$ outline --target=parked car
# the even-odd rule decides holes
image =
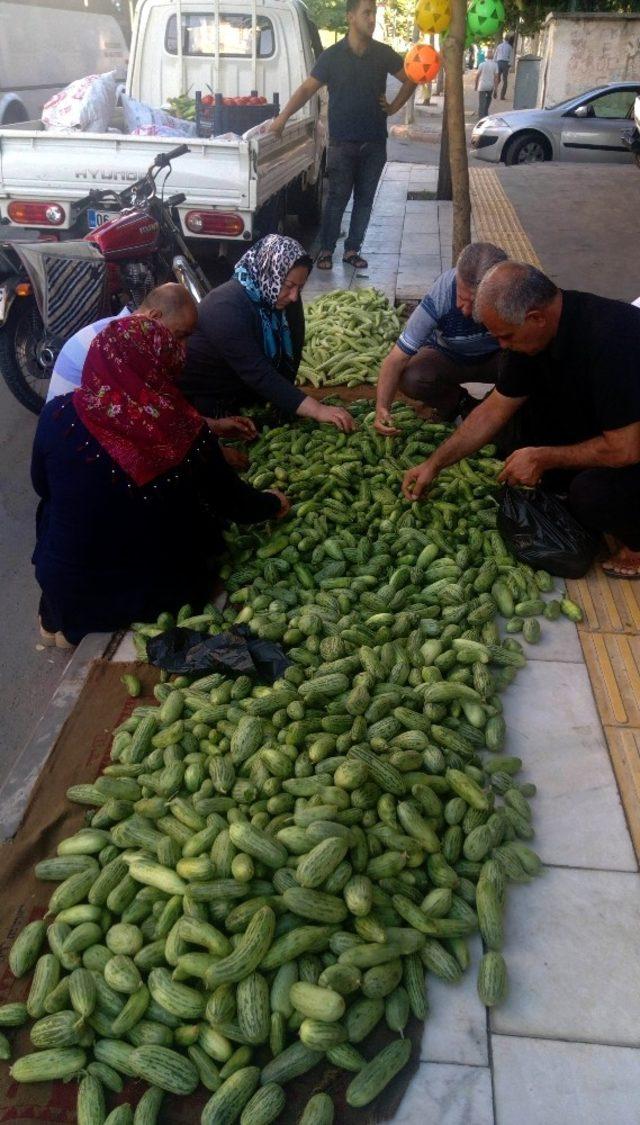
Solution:
[[[640,93],[640,82],[622,82],[600,86],[553,106],[492,114],[479,120],[473,129],[471,143],[474,155],[480,159],[511,165],[549,160],[612,162],[630,162],[633,158],[622,139],[626,122],[632,122],[634,101]]]

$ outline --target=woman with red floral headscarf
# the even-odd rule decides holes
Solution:
[[[37,540],[33,559],[41,591],[40,616],[42,637],[48,644],[75,644],[88,632],[116,630],[134,620],[155,618],[160,611],[207,600],[214,582],[209,560],[221,548],[220,529],[223,520],[252,523],[283,515],[288,505],[283,495],[257,491],[241,480],[226,463],[202,416],[186,402],[176,385],[184,364],[184,340],[196,324],[196,308],[185,290],[171,284],[153,292],[134,316],[114,320],[94,339],[87,356],[79,390],[51,401],[40,416],[33,449],[32,480],[40,501],[37,518]]]

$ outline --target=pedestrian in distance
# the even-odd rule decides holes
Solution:
[[[478,67],[475,82],[475,89],[479,94],[478,107],[478,119],[488,116],[492,97],[497,96],[497,91],[499,80],[499,73],[498,66],[494,58],[493,48],[488,48],[486,59]]]
[[[294,93],[272,125],[272,130],[280,135],[289,118],[325,85],[329,90],[329,140],[327,162],[329,189],[323,215],[320,238],[321,249],[316,262],[318,269],[330,270],[344,212],[353,192],[353,207],[349,229],[344,245],[343,262],[357,269],[365,269],[369,263],[359,254],[370,217],[376,188],[386,161],[387,118],[395,114],[408,101],[416,86],[405,76],[403,58],[389,46],[374,39],[376,16],[376,0],[346,0],[346,13],[349,29],[347,35],[320,55],[310,75]],[[389,73],[403,85],[391,103],[386,100],[386,84]]]
[[[377,386],[375,429],[386,436],[400,433],[393,425],[390,409],[399,389],[409,397],[433,408],[439,421],[451,421],[477,403],[462,387],[470,381],[493,385],[499,372],[500,352],[498,343],[473,316],[473,303],[478,285],[487,271],[507,256],[503,250],[491,243],[471,243],[461,252],[455,268],[441,274],[407,322],[401,335],[382,365]]]
[[[471,455],[514,423],[510,451],[500,479],[510,485],[545,488],[565,496],[573,515],[587,528],[611,535],[618,545],[602,567],[611,578],[640,579],[640,379],[637,372],[640,349],[640,310],[632,305],[583,292],[562,290],[532,265],[508,261],[494,266],[481,281],[476,297],[475,313],[504,349],[506,361],[492,393],[426,461],[410,469],[404,476],[403,493],[407,499],[420,499],[443,469]]]
[[[506,99],[509,72],[513,62],[513,53],[514,35],[509,35],[504,38],[495,50],[495,60],[498,66],[499,77],[502,82],[502,87],[500,95],[501,101]]]

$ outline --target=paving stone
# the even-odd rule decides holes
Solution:
[[[470,1067],[430,1063],[421,1063],[411,1082],[397,1111],[392,1120],[392,1125],[494,1125],[490,1070],[484,1067]]]
[[[521,757],[526,767],[525,776],[538,786],[538,795],[533,802],[536,836],[533,845],[546,863],[575,867],[635,871],[637,866],[606,744],[595,705],[585,664],[531,660],[519,674],[516,681],[503,696],[504,715],[507,725],[507,752]]]
[[[479,935],[470,940],[471,966],[457,985],[451,985],[429,974],[428,985],[429,1017],[425,1024],[421,1050],[421,1059],[426,1062],[439,1062],[483,1066],[488,1066],[487,1025],[486,1010],[480,1002],[476,988],[476,973],[482,950]]]
[[[502,1036],[492,1036],[492,1045],[496,1117],[499,1125],[621,1125],[639,1125],[638,1092],[640,1088],[640,1053],[637,1049]]]
[[[491,1013],[491,1029],[493,1033],[634,1047],[640,1046],[640,974],[638,970],[638,934],[640,930],[640,877],[635,873],[549,868],[530,885],[511,885],[508,893],[504,951],[509,970],[511,989],[505,1003]]]

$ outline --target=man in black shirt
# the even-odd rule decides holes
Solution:
[[[478,288],[475,314],[507,352],[505,365],[492,393],[427,461],[407,471],[402,485],[405,497],[417,500],[443,468],[475,452],[498,434],[522,407],[527,443],[508,455],[500,480],[532,487],[548,474],[564,473],[573,512],[584,525],[614,535],[620,547],[602,567],[611,577],[640,578],[640,309],[591,294],[562,290],[533,266],[506,261],[490,269]]]
[[[281,133],[288,119],[326,84],[329,94],[329,144],[327,160],[329,191],[324,210],[317,267],[331,270],[343,214],[352,192],[354,199],[349,232],[344,245],[343,261],[357,269],[365,268],[368,264],[359,252],[370,217],[375,191],[386,161],[387,117],[396,113],[407,101],[416,87],[405,75],[402,57],[390,47],[373,39],[376,17],[376,0],[345,0],[349,30],[347,36],[320,54],[311,74],[294,93],[272,125],[274,132]],[[385,92],[388,73],[403,84],[392,103],[387,103]]]

